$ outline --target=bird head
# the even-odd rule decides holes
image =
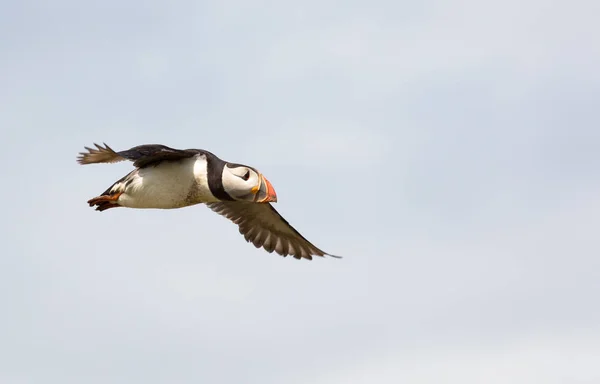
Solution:
[[[224,190],[235,200],[261,203],[272,202],[277,202],[277,197],[276,193],[270,182],[259,172],[255,169],[251,167],[239,164],[227,163],[223,168],[222,181]]]

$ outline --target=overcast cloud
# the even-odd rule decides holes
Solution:
[[[3,167],[0,274],[0,383],[465,383],[600,383],[600,71],[600,3],[593,1],[306,1],[98,1],[32,1],[4,3],[0,14],[0,122]],[[80,166],[74,160],[79,151],[95,142],[104,142],[119,150],[146,143],[210,150],[224,159],[256,166],[271,180],[280,198],[275,207],[316,246],[345,258],[302,261],[275,256],[246,243],[233,224],[202,206],[170,211],[117,209],[98,214],[85,204],[130,170],[131,164]]]

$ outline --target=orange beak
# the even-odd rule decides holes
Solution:
[[[261,182],[255,197],[255,201],[261,203],[273,202],[277,202],[277,196],[275,191],[271,183],[262,175],[260,174]]]
[[[267,200],[265,201],[272,202],[277,202],[277,196],[275,191],[271,183],[265,178],[264,177],[264,181],[267,187]]]

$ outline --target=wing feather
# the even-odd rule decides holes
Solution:
[[[327,253],[318,248],[305,238],[295,229],[268,203],[255,203],[235,201],[206,203],[210,209],[238,225],[240,233],[244,236],[245,240],[252,243],[258,248],[262,247],[269,253],[275,252],[283,257],[290,255],[296,258],[312,259],[312,256],[326,256],[339,257]]]
[[[195,156],[203,151],[194,149],[178,150],[162,145],[154,144],[137,146],[125,151],[116,152],[104,143],[104,147],[94,143],[96,149],[87,147],[83,147],[88,151],[79,153],[77,160],[81,165],[97,163],[112,163],[127,160],[133,161],[135,167],[141,168],[164,161],[174,161]]]
[[[104,147],[103,147],[95,143],[94,144],[96,148],[84,147],[88,152],[80,152],[77,158],[78,163],[83,165],[97,163],[113,163],[123,161],[127,159],[121,156],[110,147],[104,143]]]

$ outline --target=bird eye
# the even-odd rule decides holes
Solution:
[[[243,180],[245,181],[249,180],[250,176],[250,172],[248,171],[246,171],[246,172],[242,177]]]

